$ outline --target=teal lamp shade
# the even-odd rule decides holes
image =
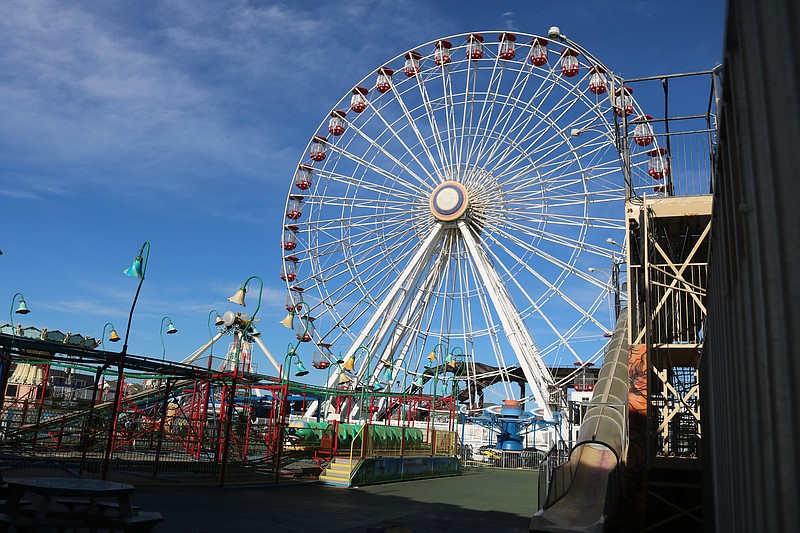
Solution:
[[[167,334],[174,334],[178,332],[178,331],[172,323],[171,320],[168,325]]]
[[[125,275],[136,278],[142,278],[142,263],[143,259],[141,255],[138,255],[135,259],[132,264],[129,268],[123,271]]]
[[[394,369],[390,366],[384,369],[383,381],[387,382],[391,382],[393,370]]]
[[[250,335],[254,338],[260,337],[261,336],[261,332],[254,326],[251,326],[249,329]]]
[[[296,365],[296,371],[295,376],[300,377],[309,374],[309,372],[304,366],[302,362],[303,361],[297,360]]]
[[[424,381],[422,376],[419,376],[414,380],[413,385],[414,385],[420,388],[422,388],[424,384]]]
[[[18,314],[27,314],[30,312],[23,297],[20,297],[18,307],[15,312]]]

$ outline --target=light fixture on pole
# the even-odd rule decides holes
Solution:
[[[101,340],[101,344],[104,351],[105,351],[104,341],[105,339],[106,328],[110,326],[111,330],[109,336],[109,342],[117,342],[121,340],[121,339],[117,333],[113,324],[108,322],[104,325]]]
[[[162,361],[166,360],[165,359],[165,352],[166,352],[163,335],[164,322],[168,320],[168,324],[166,333],[170,335],[177,333],[178,331],[173,324],[171,318],[166,316],[161,319],[160,333],[160,337],[162,345]]]
[[[296,347],[289,343],[283,366],[281,369],[281,381],[283,381],[285,376],[287,382],[290,380],[289,375],[289,363],[294,359],[296,359],[295,366],[296,371],[294,376],[299,377],[306,376],[309,372],[305,367],[296,351]]]
[[[288,312],[288,313],[279,323],[285,327],[289,329],[294,329],[294,317],[301,309],[305,305],[307,310],[307,314],[310,313],[310,306],[302,300],[298,302],[293,304],[292,308]]]
[[[620,275],[620,262],[614,260],[612,255],[611,279],[608,292],[613,293],[614,319],[619,317],[621,310],[621,298]],[[608,270],[603,268],[590,267],[586,270],[591,273],[598,272],[609,272]]]
[[[14,313],[21,314],[27,314],[31,311],[28,308],[22,293],[17,292],[13,296],[9,315],[11,320],[11,324],[12,334],[16,336],[16,330],[14,325],[13,316]],[[18,303],[18,308],[14,312],[14,304],[17,299],[17,296],[19,296]]]
[[[147,265],[149,257],[150,243],[146,240],[142,245],[138,253],[131,266],[127,269],[123,271],[125,275],[139,279],[137,289],[131,306],[123,344],[122,352],[123,356],[127,353],[129,334],[131,325],[132,317],[138,298],[142,284],[145,278]]]
[[[257,276],[250,276],[242,285],[233,296],[231,296],[228,300],[241,306],[246,308],[245,299],[248,285],[251,280],[257,280],[259,283],[259,291],[258,302],[255,310],[252,314],[249,319],[244,325],[244,331],[247,331],[254,320],[260,308],[263,291],[263,280]]]
[[[351,372],[353,371],[355,367],[356,359],[355,355],[359,350],[363,350],[367,354],[367,358],[371,357],[369,349],[365,346],[361,345],[351,354],[349,358],[344,361],[343,367],[346,371]]]
[[[207,328],[209,332],[210,338],[213,342],[214,335],[211,329],[211,321],[212,315],[214,318],[214,325],[218,327],[223,325],[225,323],[217,310],[213,309],[208,313],[207,324]],[[213,356],[213,349],[214,343],[212,342],[210,349],[210,356]]]
[[[456,346],[449,352],[446,358],[446,364],[454,373],[460,362],[463,362],[464,356],[463,350],[460,347]]]

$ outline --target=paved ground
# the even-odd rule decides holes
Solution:
[[[257,488],[141,488],[134,494],[134,502],[146,509],[160,511],[166,519],[155,531],[183,533],[252,532],[320,532],[363,533],[391,526],[402,526],[415,533],[438,532],[528,532],[531,516],[536,510],[536,488],[537,476],[536,472],[472,469],[461,476],[346,489],[310,484]]]
[[[530,517],[536,510],[537,492],[537,472],[514,470],[467,469],[462,476],[405,482],[348,489],[331,487],[315,483],[244,488],[153,487],[138,483],[132,502],[146,510],[158,511],[166,518],[154,531],[164,533],[303,532],[376,533],[390,526],[404,527],[401,533],[450,532],[529,532]],[[33,475],[70,475],[64,471],[28,471],[6,472],[6,477]]]

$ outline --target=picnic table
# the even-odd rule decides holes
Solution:
[[[58,529],[74,527],[89,527],[96,529],[131,531],[149,531],[164,518],[158,513],[140,511],[131,504],[131,495],[135,490],[135,486],[131,484],[91,479],[59,477],[27,477],[23,478],[7,478],[8,493],[2,511],[3,521],[23,530],[29,526],[49,524]],[[27,494],[39,495],[39,504],[33,513],[23,510],[22,497]],[[53,498],[68,509],[66,513],[54,511],[51,505]],[[116,514],[108,516],[102,512],[108,509],[116,509]]]

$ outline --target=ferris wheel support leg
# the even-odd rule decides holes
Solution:
[[[548,406],[548,385],[553,382],[549,372],[545,367],[529,333],[516,308],[510,296],[504,288],[501,280],[496,271],[483,251],[479,242],[465,221],[460,219],[457,224],[476,267],[485,281],[487,290],[507,336],[539,406],[543,408],[544,418],[548,421],[552,421],[552,414]]]
[[[358,336],[345,355],[345,360],[354,355],[359,348],[364,343],[379,321],[383,321],[384,326],[378,338],[373,338],[370,344],[374,348],[380,345],[383,337],[388,332],[390,323],[401,309],[397,300],[398,294],[407,286],[422,274],[424,265],[428,263],[435,250],[441,235],[443,227],[442,223],[436,223],[431,230],[413,257],[408,263]],[[359,379],[363,374],[369,362],[366,358],[362,363],[357,375]],[[333,382],[329,380],[329,386]]]
[[[424,310],[428,305],[438,278],[440,277],[447,258],[447,254],[440,253],[433,268],[429,269],[425,280],[421,283],[414,285],[420,287],[413,296],[410,303],[403,312],[396,326],[392,328],[392,334],[385,347],[379,355],[382,362],[390,360],[394,363],[395,367],[392,373],[393,380],[403,363],[413,341],[413,336],[409,333],[414,329],[419,328],[423,318]],[[371,381],[379,379],[381,370],[380,365],[372,372]],[[391,322],[384,322],[383,328],[391,327]],[[383,337],[386,333],[379,333],[378,337]],[[393,357],[398,351],[399,347],[399,357]]]
[[[398,277],[394,284],[358,336],[348,349],[343,359],[346,360],[353,356],[363,344],[380,319],[389,325],[401,308],[395,300],[399,292],[407,285],[410,278],[414,277],[411,281],[416,280],[424,270],[423,266],[429,262],[439,241],[444,226],[440,223],[436,223],[433,227],[412,258]],[[314,416],[319,406],[319,401],[314,401],[305,412],[305,416]],[[338,383],[339,376],[335,373],[326,381],[326,387],[331,388]],[[360,378],[368,367],[369,360],[365,359],[356,375]],[[372,338],[372,347],[379,346],[381,338]],[[388,326],[380,337],[384,336],[388,330]],[[353,383],[358,383],[357,378]],[[393,309],[389,309],[393,303]],[[388,309],[390,314],[386,315]]]

